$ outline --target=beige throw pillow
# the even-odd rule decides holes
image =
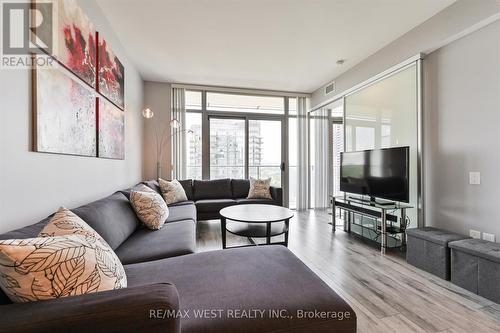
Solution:
[[[38,237],[52,237],[57,236],[70,235],[74,234],[81,235],[92,238],[99,238],[107,246],[109,246],[101,236],[91,227],[87,223],[74,213],[65,207],[61,207],[54,215],[51,219],[38,235]]]
[[[153,190],[144,186],[139,189],[131,191],[130,200],[132,206],[140,220],[144,223],[146,227],[152,230],[159,230],[163,226],[169,215],[169,210],[167,204],[160,195]]]
[[[125,288],[127,285],[127,281],[125,271],[121,262],[115,253],[106,241],[91,227],[82,219],[74,213],[65,207],[61,207],[54,215],[48,223],[39,234],[38,237],[50,237],[72,235],[79,235],[85,237],[91,244],[95,244],[99,249],[102,270],[107,272],[110,277],[116,276],[119,281],[117,283],[121,288]]]
[[[271,178],[270,178],[263,180],[255,179],[251,177],[250,178],[250,188],[249,193],[247,197],[249,199],[272,199],[272,197],[270,191]]]
[[[159,183],[163,198],[167,204],[171,204],[188,200],[184,189],[178,180],[167,181],[159,178]]]
[[[0,241],[0,287],[11,300],[16,303],[51,299],[117,289],[126,287],[126,278],[123,268],[111,249],[105,247],[98,239],[77,234],[62,236],[6,240]]]

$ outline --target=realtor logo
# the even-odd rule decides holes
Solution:
[[[42,50],[48,53],[52,53],[53,49],[52,19],[53,13],[53,4],[50,2],[39,2],[37,1],[32,4],[31,2],[2,2],[2,51],[4,55],[25,55]]]
[[[54,7],[52,1],[26,1],[2,1],[2,11],[1,15],[2,19],[1,31],[2,43],[1,41],[2,51],[1,68],[10,68],[31,67],[31,59],[33,53],[40,53],[53,54],[54,48],[53,27],[55,26],[53,9]]]

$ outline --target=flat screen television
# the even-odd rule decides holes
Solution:
[[[350,152],[341,153],[340,190],[345,192],[369,196],[371,201],[375,201],[375,198],[379,198],[409,203],[409,147],[390,148]]]

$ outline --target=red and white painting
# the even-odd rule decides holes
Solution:
[[[33,71],[34,113],[35,120],[34,125],[34,150],[40,152],[56,153],[96,157],[97,152],[96,137],[96,114],[95,95],[94,91],[60,66],[54,65],[54,67],[40,67]]]
[[[57,44],[55,48],[55,58],[76,75],[87,83],[92,87],[96,87],[96,66],[97,55],[96,48],[97,44],[95,27],[87,16],[79,6],[75,0],[64,0],[62,1],[57,1]]]
[[[125,133],[124,112],[115,106],[115,105],[104,98],[98,97],[99,102],[98,116],[99,120],[98,125],[98,157],[114,159],[124,159],[125,141],[124,135]]]
[[[106,97],[116,105],[123,110],[124,108],[124,68],[122,64],[112,51],[105,39],[99,37],[99,48],[98,52],[99,56],[99,85],[98,90],[102,95]]]

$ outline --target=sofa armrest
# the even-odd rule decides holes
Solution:
[[[283,206],[283,192],[282,188],[274,187],[271,186],[270,189],[271,195],[273,199],[275,205],[282,206]]]
[[[143,331],[176,333],[180,332],[180,318],[164,315],[167,311],[177,311],[179,307],[179,300],[177,290],[173,284],[164,283],[120,289],[109,291],[44,301],[0,305],[0,314],[1,330],[7,332],[138,332]]]

